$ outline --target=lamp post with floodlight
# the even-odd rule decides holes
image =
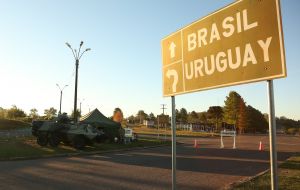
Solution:
[[[85,49],[83,52],[81,52],[81,48],[83,44],[83,41],[81,41],[79,48],[79,50],[73,49],[69,43],[66,43],[66,44],[71,50],[73,54],[75,61],[76,70],[75,81],[75,86],[74,103],[74,121],[76,124],[78,119],[77,116],[77,96],[78,80],[78,71],[79,61],[84,53],[91,50],[90,48]]]

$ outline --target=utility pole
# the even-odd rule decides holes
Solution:
[[[77,51],[76,49],[73,49],[69,43],[66,43],[66,44],[71,50],[73,54],[75,61],[76,72],[75,81],[75,85],[74,102],[74,121],[76,124],[78,119],[77,116],[77,96],[78,80],[78,71],[79,61],[84,53],[91,50],[90,48],[85,49],[81,54],[81,48],[83,44],[83,41],[81,41],[78,52]]]
[[[166,106],[166,104],[161,104],[162,108],[161,108],[163,111],[163,116],[164,114],[164,110],[167,109]]]
[[[60,91],[60,102],[59,115],[61,114],[61,110],[62,100],[62,96],[64,88],[68,86],[69,85],[65,85],[62,89],[59,85],[60,84],[56,84],[57,88],[58,87]]]
[[[161,104],[162,107],[161,108],[163,110],[162,117],[165,115],[164,113],[165,113],[165,109],[168,109],[166,108],[166,104]],[[159,126],[160,125],[159,122],[158,122],[158,133],[159,133],[159,128],[160,126]],[[165,127],[166,128],[166,123],[165,122],[162,123]],[[158,121],[159,121],[159,116],[158,116]],[[165,133],[166,133],[166,132]],[[165,134],[166,135],[166,134]],[[159,137],[159,136],[158,137]]]

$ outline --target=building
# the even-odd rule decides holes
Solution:
[[[154,127],[154,121],[149,120],[151,121],[145,120],[144,119],[143,124],[144,126],[149,127]]]

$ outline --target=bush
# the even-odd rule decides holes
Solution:
[[[290,134],[295,135],[300,129],[294,128],[290,128],[288,129],[287,130],[287,134]]]
[[[0,130],[11,130],[15,129],[28,128],[30,127],[30,124],[26,122],[15,120],[4,119],[0,119]]]
[[[15,119],[26,123],[31,123],[33,119],[29,117],[25,117],[21,118],[19,118]]]

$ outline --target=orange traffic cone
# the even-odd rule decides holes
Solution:
[[[195,138],[194,143],[194,148],[198,149],[199,147],[197,140]]]
[[[259,151],[263,151],[263,146],[262,141],[260,141],[259,146]]]

